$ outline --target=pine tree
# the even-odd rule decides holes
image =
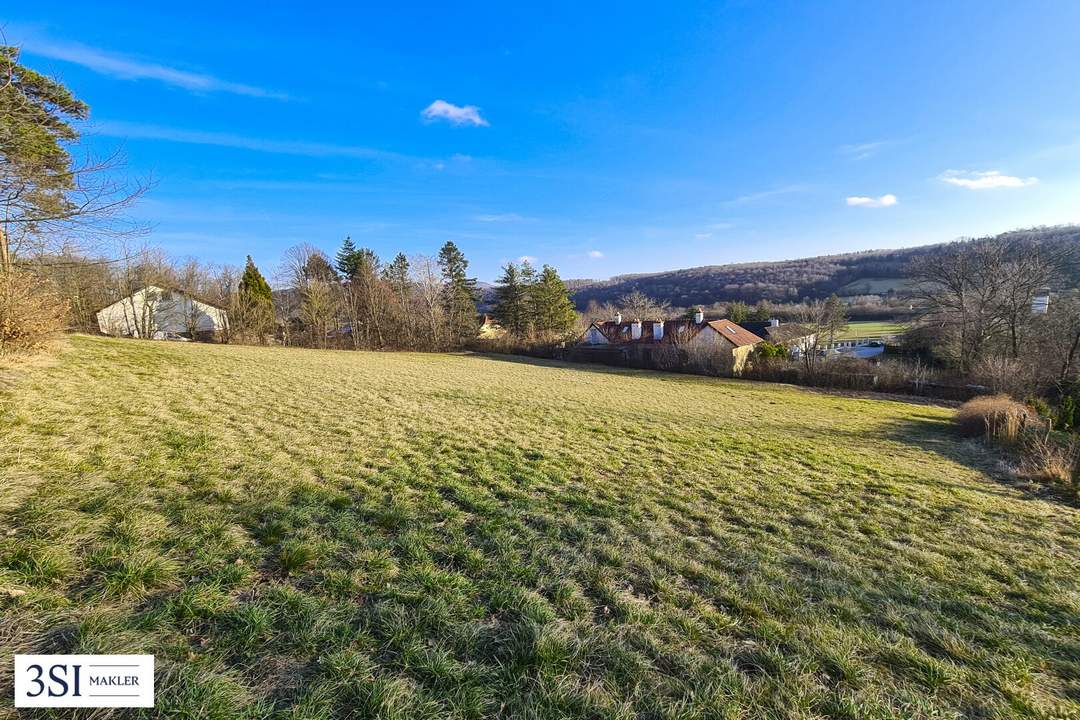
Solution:
[[[530,285],[523,276],[522,269],[511,262],[504,267],[496,289],[496,301],[494,313],[496,319],[509,334],[519,337],[526,337],[531,329]]]
[[[19,63],[20,48],[0,44],[0,184],[0,207],[4,220],[0,227],[0,270],[9,270],[12,262],[8,233],[11,229],[30,228],[43,224],[42,219],[60,219],[81,211],[69,194],[76,188],[78,172],[65,145],[78,139],[79,133],[71,121],[85,120],[89,112],[88,106],[73,96],[65,86]]]
[[[733,322],[738,324],[748,320],[751,314],[751,309],[744,301],[736,301],[729,304],[727,308],[727,318]]]
[[[528,286],[532,316],[536,331],[542,335],[555,336],[567,335],[573,328],[577,319],[577,315],[565,284],[561,279],[555,269],[545,264],[536,281]]]
[[[448,241],[440,250],[438,257],[438,263],[444,280],[443,305],[446,314],[451,337],[455,343],[459,343],[476,335],[478,326],[476,306],[476,279],[467,277],[468,262],[462,252],[452,241]]]
[[[253,261],[249,254],[246,258],[245,268],[239,283],[239,294],[247,301],[272,307],[272,291],[268,283]]]
[[[413,329],[415,320],[411,311],[412,301],[413,284],[410,278],[410,262],[403,253],[398,253],[392,262],[383,269],[383,280],[389,288],[393,298],[393,314],[396,320],[392,325],[398,329],[399,336],[399,342],[403,342],[410,347],[413,343],[414,333]]]
[[[395,257],[393,261],[386,266],[383,272],[383,277],[401,303],[409,297],[411,282],[409,276],[410,265],[406,256],[402,253],[398,253]]]
[[[246,259],[245,268],[239,282],[237,296],[237,304],[233,314],[233,320],[238,327],[234,328],[239,332],[260,340],[272,329],[274,318],[272,289],[253,261],[249,254]]]
[[[349,279],[353,278],[356,274],[358,265],[360,261],[359,252],[350,237],[347,236],[335,257],[335,267],[342,277]]]

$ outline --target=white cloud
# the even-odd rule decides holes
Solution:
[[[846,202],[848,206],[858,207],[877,208],[888,207],[896,205],[898,201],[897,197],[892,194],[886,194],[876,198],[861,196],[853,196],[847,197]]]
[[[1006,175],[997,170],[989,171],[966,171],[948,170],[939,177],[943,182],[973,190],[1004,188],[1015,188],[1033,185],[1039,181],[1036,177],[1023,178],[1015,176]]]
[[[180,129],[146,124],[109,121],[98,124],[94,129],[100,135],[129,139],[149,139],[200,145],[230,147],[261,152],[318,157],[343,157],[385,159],[404,159],[401,155],[392,152],[359,146],[354,146],[296,140],[270,140],[233,134]]]
[[[721,203],[726,206],[738,206],[750,204],[776,197],[792,194],[805,192],[808,188],[804,185],[790,185],[784,187],[753,193],[742,195],[733,199]]]
[[[25,51],[31,54],[80,65],[100,74],[124,80],[152,80],[197,93],[221,92],[254,97],[288,100],[289,95],[251,85],[223,80],[212,75],[184,70],[149,61],[142,60],[76,43],[58,42],[32,37],[23,44]]]
[[[694,234],[694,238],[698,240],[703,240],[711,238],[714,234],[710,232],[702,232]]]
[[[604,253],[598,250],[591,250],[587,252],[587,256],[592,259],[604,259]]]
[[[440,99],[433,102],[421,112],[421,116],[428,122],[443,120],[455,125],[489,126],[489,122],[480,115],[480,109],[476,106],[472,105],[458,106]]]
[[[884,147],[892,143],[889,141],[874,141],[869,142],[843,145],[839,147],[839,152],[857,160],[861,160],[866,159],[875,155]]]
[[[537,258],[533,256],[525,255],[516,258],[519,263],[527,263],[535,265],[537,262]]]
[[[491,223],[508,222],[519,222],[527,219],[516,213],[502,213],[500,214],[483,214],[475,216],[474,219],[479,222]]]

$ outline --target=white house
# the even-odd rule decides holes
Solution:
[[[97,313],[98,326],[103,334],[141,338],[163,339],[171,335],[194,339],[212,339],[227,327],[227,315],[225,310],[198,300],[179,290],[148,286],[109,305]]]

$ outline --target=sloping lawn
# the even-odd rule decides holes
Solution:
[[[384,354],[174,344],[75,337],[57,364],[27,369],[0,397],[0,646],[11,652],[155,653],[158,669],[157,718],[758,718],[1076,717],[1080,711],[1080,511],[996,480],[979,467],[993,461],[950,434],[947,409],[836,397],[781,386],[452,355]],[[16,717],[10,706],[10,659],[0,659],[0,716]]]

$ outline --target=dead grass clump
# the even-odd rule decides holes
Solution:
[[[44,278],[25,271],[11,270],[0,273],[0,356],[45,350],[63,329],[67,311],[67,303]]]
[[[1035,413],[1025,405],[1012,399],[1006,395],[980,396],[963,404],[958,410],[955,416],[955,423],[962,434],[969,436],[983,436],[987,439],[1011,443],[1016,441],[1022,431],[1037,420]]]
[[[1080,476],[1076,473],[1077,457],[1080,452],[1080,442],[1074,439],[1063,440],[1054,436],[1048,432],[1032,432],[1025,435],[1022,459],[1020,465],[1023,474],[1033,479],[1061,488],[1074,499],[1080,498]]]

